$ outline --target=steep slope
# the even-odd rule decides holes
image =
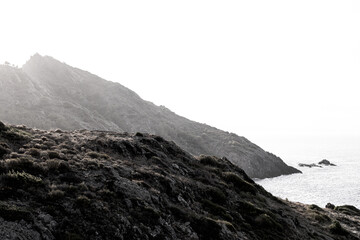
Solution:
[[[34,79],[30,78],[22,69],[13,68],[9,66],[0,65],[0,116],[6,121],[16,124],[25,124],[48,129],[53,127],[68,129],[72,128],[76,129],[85,128],[89,128],[115,130],[120,130],[117,126],[103,118],[98,114],[85,108],[76,102],[70,102],[65,99],[58,98],[53,92],[44,85]]]
[[[39,96],[45,96],[34,104],[25,104],[32,100],[32,95],[23,95],[20,99],[16,96],[8,96],[0,102],[1,106],[12,106],[12,111],[6,111],[2,108],[0,113],[4,121],[16,124],[23,124],[44,129],[59,128],[67,130],[72,130],[81,128],[117,131],[138,132],[146,132],[159,135],[174,141],[180,146],[194,155],[205,154],[227,157],[230,161],[242,168],[252,177],[259,178],[272,177],[284,174],[294,173],[299,171],[286,165],[281,159],[263,150],[243,137],[216,129],[207,125],[194,122],[177,115],[164,107],[159,107],[149,102],[142,100],[137,94],[117,83],[107,81],[87,72],[69,66],[50,57],[43,57],[36,54],[24,65],[22,70],[15,70],[26,76],[27,79],[39,86]],[[13,106],[16,101],[24,106],[17,111],[17,106]],[[16,85],[15,89],[22,88],[22,85]],[[1,94],[5,91],[0,89]]]
[[[4,126],[0,121],[0,239],[7,239],[128,239],[207,239],[247,239],[251,240],[312,239],[359,239],[360,221],[360,211],[350,206],[339,207],[334,210],[283,201],[274,197],[250,179],[244,171],[230,163],[227,159],[205,156],[196,158],[182,150],[174,143],[165,141],[162,137],[138,133],[134,135],[114,132],[79,130],[71,132],[34,130],[24,127]]]

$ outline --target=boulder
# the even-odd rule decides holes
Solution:
[[[6,128],[5,124],[0,121],[0,132],[7,130],[6,129]]]
[[[330,203],[327,203],[325,207],[329,209],[334,209],[335,207],[335,205]]]
[[[325,159],[323,159],[323,160],[318,163],[318,164],[328,166],[336,166],[336,165]]]

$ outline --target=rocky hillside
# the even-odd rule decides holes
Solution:
[[[195,155],[206,154],[226,157],[232,162],[246,171],[251,177],[258,178],[272,177],[284,174],[291,174],[299,171],[286,165],[281,159],[272,154],[265,151],[245,138],[202,124],[191,121],[175,114],[165,107],[157,106],[140,98],[137,94],[117,83],[107,81],[85,71],[71,67],[50,57],[42,57],[36,53],[21,69],[13,68],[9,66],[0,66],[0,116],[3,121],[14,124],[22,124],[43,129],[55,129],[72,130],[79,129],[120,131],[133,132],[146,132],[158,135],[175,142],[185,150]]]
[[[284,201],[273,196],[251,180],[244,171],[231,163],[226,159],[203,155],[195,158],[172,142],[165,141],[162,137],[140,133],[134,134],[84,130],[68,131],[46,131],[22,127],[6,126],[0,122],[0,239],[65,239],[69,240],[90,239],[187,239],[217,239],[246,239],[250,240],[313,239],[325,240],[340,239],[360,239],[360,214],[358,209],[350,206],[323,209],[315,205],[306,205]]]

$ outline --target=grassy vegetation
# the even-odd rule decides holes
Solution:
[[[12,142],[17,141],[25,141],[30,140],[31,134],[25,131],[12,127],[4,127],[0,132],[0,137],[6,138],[8,140]]]
[[[48,157],[51,159],[60,159],[61,158],[59,153],[56,151],[48,151]]]
[[[348,215],[356,216],[360,216],[360,210],[355,207],[351,205],[344,205],[342,206],[336,206],[335,209],[336,211],[341,212]]]
[[[201,155],[198,157],[198,161],[199,160],[201,164],[205,165],[212,166],[219,168],[223,167],[223,164],[220,163],[216,157],[210,156]]]
[[[41,183],[42,183],[42,179],[33,175],[30,174],[23,171],[22,172],[14,171],[13,170],[5,174],[1,175],[1,181],[2,181],[8,186],[19,188],[24,187],[37,185]]]
[[[7,202],[0,201],[0,217],[4,218],[5,220],[12,221],[16,221],[20,220],[31,221],[32,219],[32,215],[30,211],[23,207],[18,206],[6,203]]]
[[[223,175],[224,180],[228,183],[232,183],[236,189],[237,189],[242,192],[248,192],[254,194],[256,194],[257,190],[254,185],[245,180],[235,173],[231,172],[224,172]]]
[[[9,135],[8,128],[0,125],[0,217],[7,221],[26,221],[29,227],[45,236],[49,232],[57,239],[243,239],[305,239],[309,236],[316,236],[316,231],[323,231],[338,236],[349,236],[342,226],[332,221],[320,207],[313,205],[304,208],[311,223],[290,209],[283,201],[276,198],[259,187],[240,169],[231,164],[228,160],[210,156],[202,156],[195,158],[184,152],[173,143],[166,141],[162,138],[143,134],[122,134],[83,130],[70,133],[59,131],[52,132],[15,127]],[[356,214],[357,210],[350,206],[338,206],[336,212]],[[24,135],[21,131],[29,133],[30,139],[25,140],[12,134]],[[300,230],[302,238],[293,238]],[[300,221],[303,228],[296,227]],[[326,227],[315,228],[319,224]]]
[[[334,221],[336,222],[332,222],[334,223],[330,225],[329,229],[331,233],[338,235],[347,235],[349,234],[341,225],[338,221]]]

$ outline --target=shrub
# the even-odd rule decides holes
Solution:
[[[98,194],[104,198],[106,199],[109,198],[115,197],[115,193],[113,192],[108,189],[102,189],[98,191]]]
[[[83,195],[79,195],[81,196],[78,196],[76,200],[76,204],[79,206],[88,206],[90,203],[90,199],[87,197]]]
[[[326,223],[331,222],[331,219],[326,215],[318,213],[319,214],[314,213],[312,216],[316,221],[322,223]]]
[[[355,216],[353,215],[357,216],[360,216],[360,210],[355,207],[351,205],[344,205],[342,206],[338,206],[334,208],[337,211],[341,212],[345,214]]]
[[[138,208],[133,211],[132,214],[133,217],[141,222],[148,224],[155,224],[160,217],[161,216],[159,212],[151,207],[147,206],[139,208]]]
[[[90,152],[86,154],[87,156],[94,159],[98,159],[102,158],[104,159],[108,159],[109,157],[107,154],[95,152]]]
[[[91,158],[100,158],[100,154],[96,152],[87,152],[89,153],[85,154]]]
[[[315,204],[311,204],[310,206],[309,204],[309,208],[313,210],[322,211],[323,211],[323,209],[319,207],[319,206]]]
[[[5,138],[11,141],[18,141],[29,140],[30,134],[22,130],[17,129],[12,127],[8,128],[5,129],[7,130],[0,131],[0,135],[1,135]]]
[[[43,168],[39,163],[33,162],[33,160],[26,157],[21,157],[19,158],[15,158],[7,159],[4,161],[3,162],[3,166],[7,171],[10,170],[21,172],[24,171],[34,175],[36,175],[44,173],[44,169]]]
[[[255,223],[262,227],[266,228],[282,230],[282,226],[278,223],[271,217],[267,214],[265,213],[260,215],[255,218]]]
[[[236,230],[232,223],[228,222],[229,221],[220,220],[216,220],[216,221],[218,224],[226,226],[230,231],[235,232],[236,232]]]
[[[58,152],[54,151],[48,151],[48,155],[50,159],[56,159],[54,158],[60,159],[60,154]]]
[[[0,158],[1,158],[5,155],[11,152],[7,144],[4,143],[0,143]]]
[[[3,202],[0,202],[0,217],[4,218],[5,220],[12,221],[17,221],[23,219],[27,221],[30,221],[32,218],[32,216],[30,212],[26,209],[22,207],[19,207],[15,205],[11,205],[7,203]]]
[[[96,159],[84,158],[82,162],[84,163],[87,168],[93,169],[97,169],[99,166],[98,160]]]
[[[27,150],[26,154],[28,154],[32,156],[33,157],[40,157],[40,155],[41,155],[39,150],[35,148],[31,148]]]
[[[331,225],[330,225],[329,229],[331,233],[338,235],[347,235],[348,233],[340,224],[338,221],[336,221]]]
[[[191,222],[191,226],[199,235],[200,233],[200,239],[220,239],[220,233],[222,229],[221,224],[215,220],[211,218],[207,217],[197,217]]]
[[[223,177],[227,183],[233,183],[234,187],[239,190],[244,192],[248,192],[254,194],[258,191],[257,190],[255,186],[243,179],[236,174],[231,172],[225,172],[224,174],[223,172]]]
[[[63,239],[70,240],[83,240],[84,238],[79,235],[80,234],[67,232],[65,234],[65,238]]]
[[[239,201],[241,202],[237,202],[237,209],[240,214],[246,216],[256,216],[264,213],[264,211],[257,207],[253,204],[249,202],[243,201]]]
[[[220,217],[227,220],[233,220],[232,218],[227,212],[225,208],[206,199],[204,200],[203,201],[203,206],[212,214]]]
[[[62,160],[56,159],[49,159],[51,160],[47,160],[46,163],[48,170],[52,172],[58,172],[62,173],[69,172],[70,170],[69,164],[66,162]]]
[[[189,221],[192,217],[193,213],[187,209],[181,206],[177,205],[170,204],[168,207],[168,208],[171,212],[172,216],[174,216],[176,218],[181,219],[185,221]]]
[[[65,193],[64,191],[57,189],[55,190],[51,190],[48,194],[49,198],[53,200],[58,200],[64,197]]]
[[[198,161],[199,160],[201,164],[206,165],[212,166],[220,168],[223,166],[217,159],[216,157],[210,156],[201,155],[198,157]]]
[[[33,162],[26,158],[23,157],[19,159],[17,158],[6,159],[5,162],[5,166],[10,170],[22,171],[31,169],[33,166]]]
[[[211,198],[212,201],[219,204],[223,204],[225,203],[227,199],[223,191],[218,188],[214,187],[206,190],[207,195]]]
[[[7,173],[2,175],[1,177],[5,184],[11,187],[26,187],[34,185],[38,185],[38,184],[42,183],[42,179],[40,178],[25,172],[20,172],[11,170]]]

